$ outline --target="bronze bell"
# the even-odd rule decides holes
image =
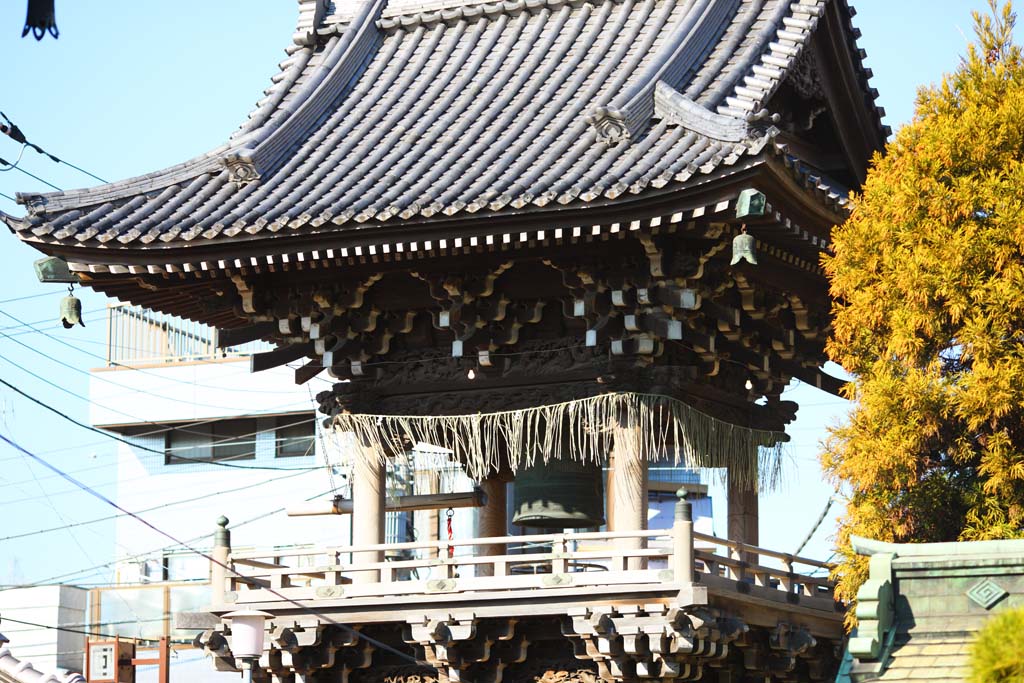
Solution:
[[[537,463],[519,472],[515,479],[513,499],[514,508],[513,524],[529,527],[547,529],[586,528],[602,526],[604,522],[603,470],[599,465],[592,463],[582,463],[570,460],[551,460],[547,463]]]
[[[76,297],[70,294],[63,298],[60,305],[60,318],[63,325],[66,329],[72,328],[76,323],[84,327],[84,322],[82,319],[82,302]]]
[[[756,240],[752,235],[748,234],[746,224],[742,225],[740,234],[733,238],[732,245],[732,257],[729,265],[735,265],[742,260],[746,260],[750,264],[757,265],[757,261],[755,252]]]
[[[59,37],[59,31],[56,24],[54,0],[28,0],[28,4],[26,20],[21,37],[25,37],[31,31],[35,40],[41,40],[48,31],[55,39]]]

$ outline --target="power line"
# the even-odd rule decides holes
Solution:
[[[45,150],[38,145],[28,140],[24,134],[20,129],[4,112],[0,111],[0,115],[7,124],[0,124],[0,132],[5,134],[13,140],[23,145],[23,147],[30,147],[39,154],[44,155],[56,163],[66,165],[84,174],[89,176],[102,183],[109,182],[92,173],[76,165],[66,161]]]
[[[254,450],[211,462],[206,460],[185,458],[181,456],[174,456],[180,460],[186,460],[186,464],[214,464],[237,460],[247,459],[256,456]],[[271,468],[239,467],[237,469],[251,469],[255,470],[264,469],[285,472],[295,472],[304,473],[321,469],[322,465],[302,466],[294,465],[292,466]],[[141,476],[127,479],[116,479],[95,485],[102,486],[117,484],[123,484],[150,478],[157,475],[146,474]],[[233,443],[239,443],[235,439],[247,436],[255,436],[265,430],[259,430],[250,434],[237,437],[228,437],[210,442],[211,446]],[[38,500],[38,495],[19,499],[3,499],[0,503],[0,507]],[[71,473],[78,474],[108,467],[110,465],[103,464],[71,471]],[[314,422],[316,417],[277,426],[281,428],[285,428]],[[30,479],[0,484],[0,489],[30,483]],[[192,448],[191,446],[168,447],[165,451],[165,455],[174,451],[186,451]],[[168,463],[164,464],[175,469],[169,470],[163,474],[179,473],[183,470],[177,469],[180,463]],[[57,478],[52,474],[38,479],[40,481]],[[77,490],[73,488],[56,492],[59,495]],[[294,456],[298,458],[307,456]]]
[[[134,513],[124,509],[115,502],[82,482],[65,473],[59,468],[29,451],[4,434],[0,434],[0,439],[64,478],[102,502],[131,517],[151,530],[179,545],[207,559],[211,563],[233,573],[236,579],[252,584],[256,581],[240,575],[228,565],[180,540]],[[337,621],[322,613],[317,611],[297,600],[288,596],[273,588],[260,586],[265,590],[280,599],[330,624],[338,627],[376,647],[418,665],[424,664],[408,654]]]
[[[164,456],[166,451],[153,449],[130,441],[113,433],[107,432],[78,421],[57,409],[30,395],[4,379],[0,378],[0,383],[23,397],[69,422],[79,427],[133,447],[138,450],[142,450]],[[285,470],[301,469],[296,467],[286,468],[267,466],[252,466],[238,465],[221,461],[196,460],[196,462],[238,469]]]
[[[259,482],[238,487],[209,493],[193,497],[160,504],[142,510],[138,510],[136,514],[144,514],[155,510],[193,502],[213,497],[235,493],[292,478],[309,473],[309,471],[300,471],[295,473],[281,476],[275,476]],[[119,513],[89,520],[75,522],[61,526],[41,529],[0,537],[0,543],[30,536],[35,536],[53,532],[112,520],[126,516]]]
[[[11,340],[16,344],[56,364],[71,370],[77,373],[132,392],[154,396],[163,400],[168,400],[193,406],[221,409],[223,406],[171,398],[142,389],[127,387],[104,377],[87,371],[53,357],[34,347],[10,336],[0,331],[0,337]],[[113,411],[129,417],[138,422],[147,423],[151,422],[113,409]]]
[[[834,497],[830,496],[828,499],[826,504],[819,517],[813,526],[794,553],[794,555],[799,555],[804,548],[814,535],[824,520],[834,501]]]
[[[279,415],[281,411],[293,406],[292,402],[272,407],[263,412],[233,415],[178,422],[152,430],[140,432],[132,435],[136,439],[177,430],[186,431],[184,427],[196,427],[230,420],[255,419]],[[100,445],[107,441],[103,440],[74,445],[43,451],[41,455],[48,455]],[[1,462],[17,459],[17,457],[0,459]],[[109,439],[109,435],[104,432],[104,436]],[[160,423],[149,423],[156,425]]]
[[[55,582],[67,583],[68,578],[81,575],[90,576],[96,575],[98,570],[171,550],[183,545],[179,543],[173,543],[161,547],[121,557],[112,561],[49,577],[30,583],[0,586],[1,589],[28,588],[43,585],[51,585]],[[285,511],[287,507],[283,506],[231,525],[228,530],[234,530],[280,513]],[[189,545],[210,537],[212,533],[203,533],[186,541]],[[335,489],[329,489],[304,499],[310,501],[330,493],[335,493]]]
[[[4,300],[0,300],[0,305],[21,301],[45,297],[51,297],[57,294],[63,293],[59,291],[50,291],[37,294],[18,297]],[[1,192],[0,195],[11,198]]]
[[[135,638],[135,637],[110,634],[83,629],[77,629],[70,626],[62,626],[41,624],[34,622],[26,621],[4,616],[0,618],[0,622],[9,622],[36,627],[43,629],[52,630],[76,634],[113,639],[117,637],[129,640],[147,642],[157,642],[158,639]],[[165,621],[166,615],[159,619],[152,619],[146,620],[138,619],[129,621],[115,622],[103,622],[107,625],[117,625],[127,623],[146,623],[160,621]],[[75,651],[70,653],[57,653],[60,654],[75,654]],[[41,655],[33,655],[38,658]]]
[[[35,323],[25,323],[8,312],[0,310],[1,314],[19,323],[22,328],[27,327],[34,332],[41,333],[49,339],[83,354],[109,363],[114,366],[152,376],[162,380],[197,387],[214,388],[218,390],[254,393],[250,389],[227,387],[213,387],[171,377],[167,377],[158,373],[152,372],[126,364],[110,361],[107,357],[87,351],[58,337],[54,336],[48,332],[34,327]],[[270,393],[275,394],[292,393],[288,391],[272,391],[260,390],[259,393]],[[7,337],[13,337],[2,332],[5,328],[0,328],[0,335]],[[121,350],[134,350],[128,347],[117,347]],[[28,333],[28,329],[23,332]],[[215,362],[211,360],[206,362]]]
[[[17,203],[17,199],[16,199],[5,193],[0,192],[0,196],[4,197],[13,202]]]

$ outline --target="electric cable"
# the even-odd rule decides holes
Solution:
[[[186,427],[196,427],[225,421],[245,419],[254,419],[279,416],[296,412],[290,410],[286,413],[274,412],[283,410],[295,404],[290,403],[284,404],[266,409],[266,412],[232,415],[177,422],[165,426],[158,423],[150,423],[161,426],[159,428],[134,434],[132,438],[140,438],[177,430],[182,430]],[[48,455],[105,444],[110,435],[104,433],[106,439],[42,451],[41,455]],[[0,463],[18,458],[0,458]]]
[[[50,187],[59,192],[62,191],[59,187],[32,173],[18,166],[17,163],[13,164],[0,156],[0,164],[11,167],[6,169],[0,169],[0,172],[3,172],[13,170],[17,170],[26,175]]]
[[[824,520],[834,501],[834,497],[830,496],[819,517],[813,526],[794,553],[794,555],[799,555],[804,548],[816,532]]]
[[[309,474],[309,471],[300,471],[295,473],[282,476],[277,476],[255,483],[224,490],[209,493],[189,498],[162,503],[145,509],[136,511],[137,514],[143,514],[159,509],[166,508],[233,493],[243,491],[303,475]],[[0,542],[8,541],[31,536],[36,536],[66,529],[89,525],[112,520],[126,516],[119,513],[89,520],[70,523],[62,526],[46,528],[0,537]]]
[[[31,583],[13,584],[4,586],[0,585],[0,589],[27,588],[43,585],[50,585],[56,582],[67,583],[68,579],[82,575],[86,577],[96,575],[99,570],[121,564],[173,550],[182,544],[173,543],[141,552],[123,556],[111,561],[49,577]],[[228,530],[237,529],[286,511],[286,507],[282,506],[231,525]],[[198,542],[210,537],[211,533],[207,532],[192,538],[186,542],[190,544]],[[327,489],[305,499],[305,501],[311,501],[333,492]]]
[[[0,383],[30,401],[69,422],[85,430],[93,432],[130,446],[136,449],[154,453],[161,456],[165,455],[165,451],[158,450],[132,442],[115,434],[107,432],[78,421],[65,413],[28,394],[1,377]],[[200,463],[239,469],[282,470],[290,470],[303,469],[298,467],[285,468],[268,466],[251,466],[239,465],[221,461],[195,460]],[[306,469],[320,469],[318,467]]]
[[[63,293],[59,291],[49,291],[47,292],[1,300],[0,301],[0,305],[44,297],[50,297]],[[1,330],[6,328],[0,328]]]
[[[13,202],[17,203],[17,199],[11,196],[6,194],[7,193],[0,192],[0,196],[1,196]]]
[[[210,555],[195,548],[189,543],[178,540],[175,536],[159,528],[136,514],[122,508],[117,503],[38,456],[34,454],[4,434],[0,434],[0,439],[64,478],[102,502],[131,517],[144,526],[158,534],[206,559],[211,563],[233,573],[238,580],[252,584],[256,582],[238,574],[233,568]],[[272,587],[262,588],[278,598],[293,605],[303,611],[341,629],[381,650],[387,651],[405,660],[417,665],[423,665],[421,661],[391,646],[337,621],[299,601],[284,594]]]
[[[66,165],[84,174],[89,176],[102,183],[107,183],[109,182],[92,173],[78,166],[60,158],[49,152],[26,138],[21,129],[1,110],[0,115],[7,124],[0,124],[0,133],[5,134],[16,142],[21,143],[23,147],[28,146],[38,153],[47,157],[55,163]]]
[[[217,409],[222,409],[223,406],[171,398],[142,389],[125,386],[102,376],[82,369],[53,357],[31,345],[27,344],[0,331],[0,337],[8,339],[18,345],[56,364],[86,376],[134,393],[150,395],[161,399],[194,406]],[[123,413],[139,422],[150,422]]]
[[[49,339],[90,357],[98,359],[115,367],[134,371],[166,381],[183,384],[195,387],[212,388],[222,391],[231,391],[249,393],[254,393],[251,389],[228,387],[213,387],[166,376],[129,365],[110,360],[105,356],[87,351],[74,344],[70,343],[43,330],[36,328],[33,323],[25,323],[8,312],[0,310],[1,314],[17,322],[35,332],[41,333]],[[277,391],[269,390],[259,390],[258,393],[279,394],[293,393],[286,390]],[[206,361],[199,361],[199,363],[211,363],[219,360],[219,358]],[[0,328],[0,335],[11,337],[3,332],[4,328]],[[119,347],[119,350],[136,350],[128,348]]]
[[[140,642],[157,642],[158,639],[149,639],[118,635],[83,629],[78,629],[71,626],[65,626],[47,625],[29,621],[21,620],[4,616],[0,618],[0,623],[5,622],[15,623],[39,628],[77,634],[111,639],[118,638]],[[106,625],[114,625],[140,623],[149,623],[166,620],[167,615],[158,619],[152,619],[144,620],[140,619],[127,621],[113,622],[102,622]],[[75,654],[75,651],[70,653],[57,653],[60,654]],[[28,631],[32,629],[26,629],[18,632]],[[38,657],[41,655],[32,655]]]
[[[182,464],[200,465],[221,463],[255,457],[255,450],[213,461],[196,459],[189,459],[179,456],[173,456],[183,462],[166,463],[166,454],[175,451],[189,450],[193,446],[179,446],[166,448],[164,465],[174,468]],[[260,468],[245,466],[237,469],[269,470],[273,471],[306,473],[321,469],[322,465],[304,466],[289,466]],[[147,474],[125,479],[120,478],[96,484],[97,486],[118,485],[149,479],[154,475]],[[239,443],[237,439],[246,436],[255,436],[268,430],[258,430],[250,434],[237,437],[228,437],[210,442],[211,446]],[[37,495],[25,498],[15,499],[6,498],[0,501],[0,507],[39,500]],[[78,474],[99,469],[107,469],[109,465],[101,464],[94,466],[70,471],[70,473]],[[315,422],[316,418],[311,418],[277,426],[281,428],[286,428]],[[0,484],[0,489],[11,486],[18,487],[22,484],[32,483],[29,479]],[[55,495],[61,495],[75,491],[75,488],[55,492]],[[185,470],[173,469],[163,474],[181,473]],[[53,474],[39,478],[39,481],[56,478]],[[288,456],[297,458],[307,456]]]

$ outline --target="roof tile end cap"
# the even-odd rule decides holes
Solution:
[[[261,174],[255,160],[255,151],[249,148],[228,151],[221,159],[221,165],[228,171],[230,181],[242,185],[260,180]]]
[[[631,138],[631,132],[627,124],[625,113],[618,109],[614,109],[604,106],[598,106],[589,114],[584,119],[593,127],[598,138],[602,142],[612,145]]]

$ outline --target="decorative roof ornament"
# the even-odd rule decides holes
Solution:
[[[586,119],[594,128],[599,140],[609,145],[615,145],[625,140],[629,140],[631,136],[630,131],[621,112],[603,107],[597,107],[593,113],[587,115]]]
[[[729,265],[735,265],[744,260],[753,265],[757,265],[755,249],[756,243],[754,236],[747,233],[747,227],[745,223],[740,228],[741,232],[732,240],[732,257]]]
[[[237,183],[240,187],[260,180],[260,174],[255,164],[252,150],[242,150],[226,155],[222,160],[223,165],[228,171],[231,182]]]
[[[33,36],[37,41],[42,39],[47,32],[56,40],[59,36],[59,31],[56,24],[54,0],[28,0],[26,21],[21,35],[22,39],[31,32]]]

